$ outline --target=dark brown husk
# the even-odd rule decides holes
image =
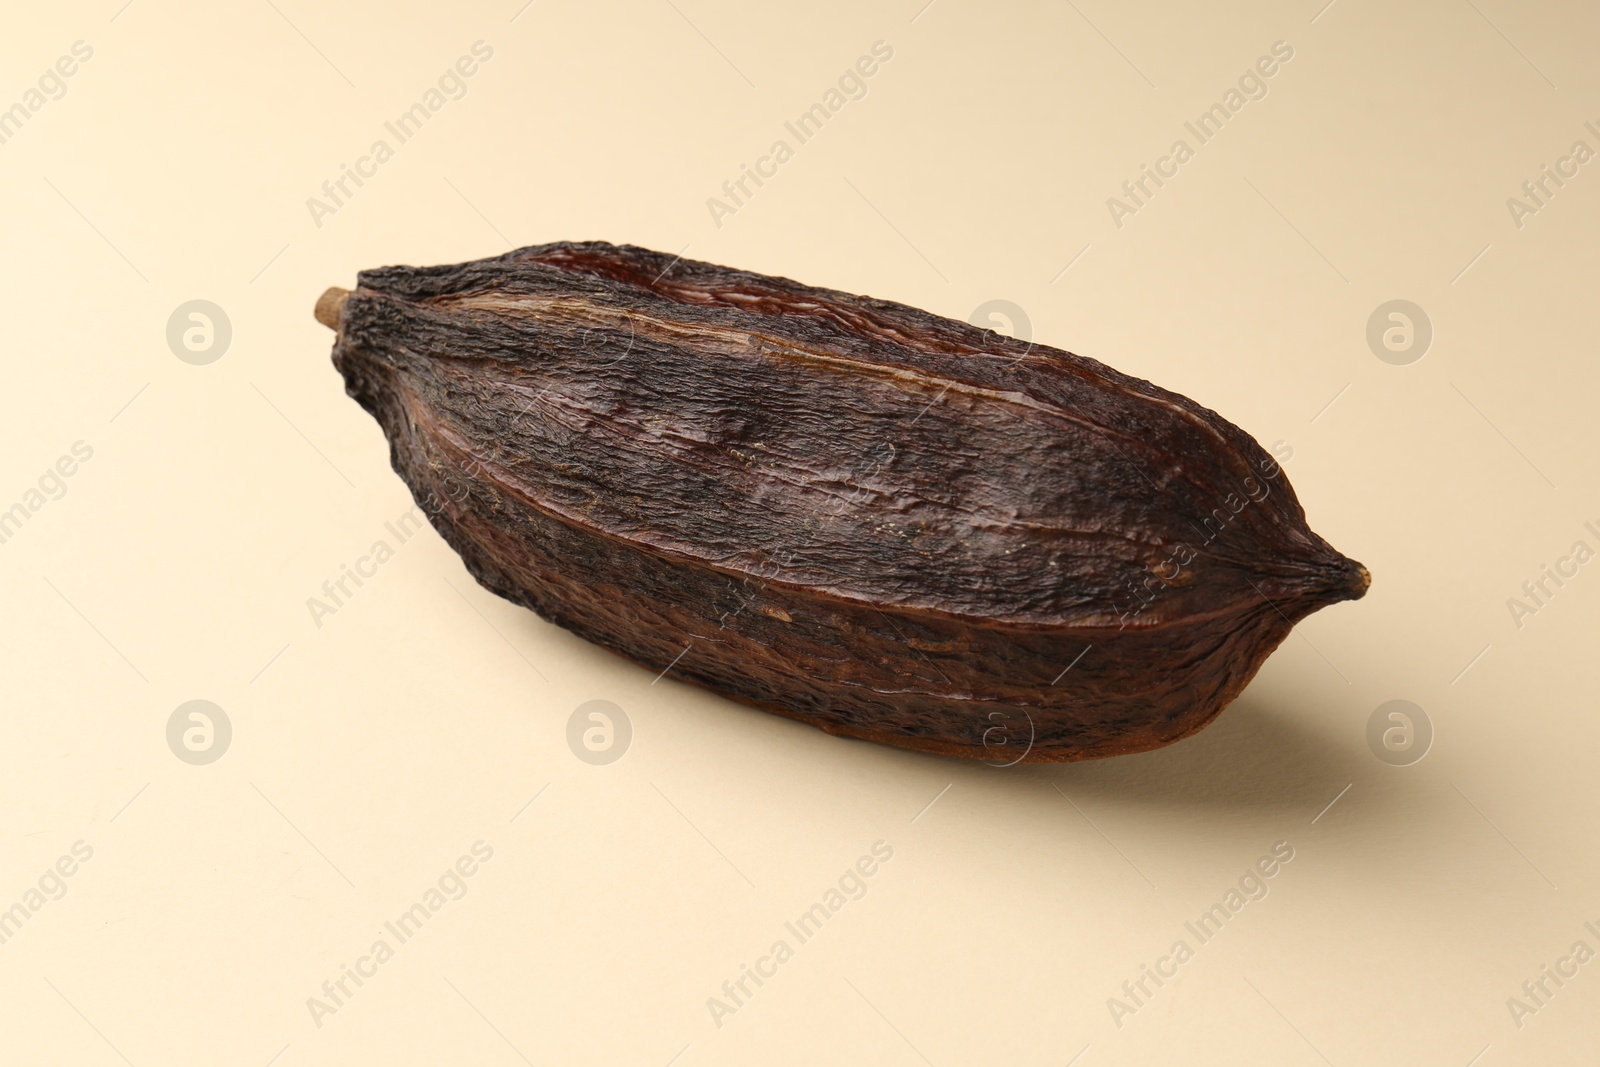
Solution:
[[[317,314],[339,330],[333,357],[351,395],[377,419],[391,443],[391,461],[435,526],[483,586],[639,664],[838,734],[993,762],[1079,760],[1157,748],[1197,731],[1237,696],[1296,621],[1323,606],[1364,594],[1368,573],[1311,532],[1282,468],[1242,430],[1188,399],[1069,352],[1030,344],[912,308],[624,246],[556,243],[453,266],[365,270],[352,294],[329,291]]]

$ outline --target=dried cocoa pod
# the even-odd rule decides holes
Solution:
[[[332,356],[350,394],[378,420],[390,442],[392,463],[435,526],[483,586],[633,661],[836,734],[994,762],[1078,760],[1154,749],[1199,730],[1238,694],[1296,621],[1322,606],[1363,595],[1370,575],[1310,531],[1282,468],[1242,430],[1190,400],[1069,352],[1030,344],[901,305],[608,243],[551,243],[461,265],[362,271],[354,291],[328,290],[316,316],[338,332]]]

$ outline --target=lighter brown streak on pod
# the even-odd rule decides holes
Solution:
[[[1026,341],[1023,353],[1013,355],[954,341],[943,353],[952,356],[970,355],[997,358],[1009,357],[1010,362],[1027,362],[1036,367],[1047,367],[1092,380],[1127,396],[1160,404],[1201,429],[1228,449],[1233,443],[1215,426],[1196,412],[1163,396],[1137,390],[1094,369],[1099,362],[1080,357],[1088,366],[1065,362],[1045,346]],[[919,339],[879,320],[869,311],[834,302],[800,301],[789,303],[790,308],[823,312],[841,326],[875,334],[903,346],[914,349]],[[488,306],[498,302],[537,309],[541,306],[567,306],[584,309],[605,307],[586,300],[518,293],[486,298],[479,294],[462,294],[431,298],[430,304],[454,303],[469,306]],[[720,294],[719,300],[736,299],[741,303],[755,304],[784,298],[781,294],[736,293]],[[646,286],[644,290],[669,300],[667,293],[709,295],[704,288],[669,284],[665,292]],[[702,307],[714,306],[698,300],[688,300],[689,306]],[[1108,429],[1090,423],[1088,427],[1104,432]],[[627,317],[629,313],[613,309],[613,313]],[[882,370],[877,364],[868,364],[872,370]]]
[[[923,386],[923,392],[934,392],[935,399],[949,392],[1035,410],[1101,436],[1122,441],[1136,448],[1150,448],[1149,443],[1137,435],[1122,433],[1072,413],[1058,405],[1038,400],[1023,391],[1003,391],[920,369],[890,366],[805,348],[790,341],[748,331],[735,331],[699,324],[680,325],[659,320],[638,311],[622,313],[629,323],[643,322],[657,328],[651,338],[670,343],[678,338],[719,339],[726,347],[721,354],[735,357],[749,354],[751,350],[846,368],[865,377],[897,380]],[[474,294],[450,299],[451,305],[510,314],[556,310],[607,310],[603,305],[527,294],[504,297],[485,297]],[[1100,377],[1106,386],[1121,389],[1125,395],[1162,404],[1205,430],[1229,448],[1232,443],[1188,409],[1159,397],[1136,392]],[[968,354],[1001,360],[1006,354],[975,348]],[[575,315],[563,321],[577,329],[587,325]],[[1180,463],[1172,468],[1181,476],[1187,476]],[[437,298],[430,303],[437,305],[447,301]],[[614,326],[614,322],[588,324]]]
[[[621,318],[629,324],[644,323],[655,328],[652,338],[669,343],[681,338],[717,338],[727,347],[720,354],[735,357],[751,353],[788,356],[848,369],[870,377],[899,380],[969,395],[1005,402],[1057,416],[1101,433],[1104,429],[1020,392],[999,390],[917,368],[891,366],[807,348],[791,341],[752,331],[725,329],[703,324],[682,324],[664,321],[640,311],[623,311],[581,300],[524,293],[495,298],[472,294],[447,299],[437,298],[429,302],[432,306],[447,302],[460,307],[513,314],[547,312],[595,312]],[[581,314],[570,314],[562,318],[563,324],[578,328],[616,325],[615,321],[586,321]],[[999,359],[1002,354],[975,348],[969,354]],[[1123,440],[1136,441],[1136,437],[1121,435]]]
[[[952,503],[948,508],[952,513],[973,517],[975,525],[998,530],[1038,530],[1079,537],[1118,541],[1152,549],[1168,549],[1172,544],[1133,536],[1130,532],[1055,525],[992,514]],[[675,440],[697,445],[713,444],[710,440],[675,432],[635,419],[608,414],[603,421],[636,429],[649,438],[659,441]],[[786,484],[811,490],[838,500],[846,499],[844,495],[827,487],[836,480],[825,477],[825,472],[817,471],[818,477],[809,482],[786,476],[783,470],[775,466],[761,468],[764,475]],[[552,405],[569,411],[586,412],[591,410],[553,390],[543,390],[533,395]],[[836,482],[857,491],[866,491],[877,497],[885,496],[884,492],[857,482]],[[525,386],[511,385],[518,393],[527,394],[534,391]],[[578,423],[562,422],[570,428],[577,428]],[[1035,408],[1046,414],[1051,412],[1046,408]],[[1212,552],[1213,558],[1225,558]]]

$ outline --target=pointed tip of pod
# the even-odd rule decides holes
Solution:
[[[314,315],[317,321],[335,331],[339,329],[341,310],[351,291],[338,287],[330,287],[318,298],[314,310]]]
[[[1285,601],[1299,602],[1305,615],[1336,603],[1362,599],[1371,585],[1371,572],[1362,564],[1334,552],[1331,558],[1325,558],[1298,575],[1280,582],[1268,580],[1255,585],[1256,589],[1275,603]]]
[[[1371,585],[1371,573],[1363,564],[1343,557],[1341,565],[1328,579],[1328,593],[1333,601],[1356,600],[1363,597]]]

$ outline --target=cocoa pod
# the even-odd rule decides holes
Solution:
[[[1243,431],[1197,403],[1084,357],[996,334],[902,305],[608,243],[554,243],[459,265],[362,271],[354,291],[328,290],[316,316],[338,332],[332,355],[349,394],[376,418],[390,442],[392,463],[434,525],[484,587],[643,666],[841,735],[992,762],[1076,760],[1149,750],[1194,733],[1236,697],[1297,620],[1325,605],[1363,595],[1370,575],[1311,532],[1281,466]]]

